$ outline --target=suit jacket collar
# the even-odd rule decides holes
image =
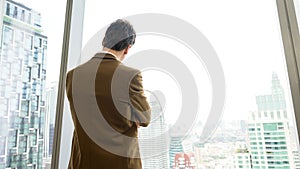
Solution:
[[[121,61],[113,54],[113,53],[105,51],[99,51],[101,52],[96,53],[94,57],[92,58],[110,59]]]

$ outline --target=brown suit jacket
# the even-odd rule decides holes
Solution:
[[[69,164],[69,169],[142,169],[141,162],[139,155],[139,147],[137,139],[138,130],[137,123],[144,127],[148,126],[150,119],[150,110],[149,105],[144,94],[142,83],[142,77],[140,71],[126,66],[116,59],[113,55],[105,53],[98,53],[91,59],[85,63],[68,72],[66,83],[66,90],[75,129],[74,130],[71,153]]]

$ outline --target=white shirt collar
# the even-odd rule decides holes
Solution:
[[[101,53],[110,54],[114,56],[118,61],[120,61],[118,57],[114,54],[108,51],[106,51],[102,50],[102,51],[99,52]]]

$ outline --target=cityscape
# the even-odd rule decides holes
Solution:
[[[142,154],[150,153],[157,148],[162,149],[160,158],[149,156],[143,159],[143,165],[145,169],[158,168],[165,168],[168,164],[170,169],[237,169],[241,168],[250,169],[300,169],[300,158],[299,149],[297,145],[294,127],[290,122],[286,106],[285,95],[279,79],[276,73],[273,73],[271,77],[272,84],[271,89],[272,93],[268,95],[260,95],[256,97],[257,111],[249,112],[247,120],[222,121],[217,130],[209,141],[203,143],[199,138],[199,130],[201,133],[201,123],[198,123],[194,130],[187,136],[179,130],[171,131],[165,141],[160,140],[160,144],[156,144],[152,143],[146,144],[141,143],[140,146]],[[145,137],[145,134],[154,135],[151,131],[156,131],[155,134],[163,134],[165,130],[160,130],[165,128],[166,124],[154,122],[149,126],[151,130],[144,129],[140,131],[141,138]],[[152,109],[152,113],[155,115],[160,113],[156,111],[161,109]],[[168,145],[166,149],[163,149],[162,145]],[[167,155],[169,157],[168,161],[164,160]],[[156,161],[153,159],[161,159]],[[150,167],[147,163],[151,163]]]
[[[148,127],[139,129],[140,148],[143,168],[148,169],[275,169],[300,169],[300,157],[295,124],[292,123],[293,115],[287,107],[284,90],[277,73],[270,74],[271,87],[271,94],[263,93],[252,99],[256,101],[257,111],[241,110],[241,113],[248,114],[248,119],[240,120],[222,121],[212,137],[204,143],[199,139],[201,134],[202,122],[198,122],[190,133],[182,133],[180,128],[169,130],[172,126],[165,122],[161,102],[155,94],[148,99],[152,110],[152,120]],[[56,104],[58,87],[58,82],[47,82],[47,60],[51,58],[47,55],[48,37],[43,32],[43,28],[41,24],[42,15],[24,4],[10,0],[5,0],[0,3],[1,10],[0,14],[1,18],[0,69],[0,122],[1,126],[0,131],[0,169],[50,169],[54,134]]]

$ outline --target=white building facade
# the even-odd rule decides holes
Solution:
[[[143,169],[168,169],[168,154],[167,137],[166,133],[167,131],[167,127],[163,116],[162,107],[159,102],[159,100],[155,97],[157,96],[152,96],[151,98],[150,96],[151,117],[151,121],[148,127],[145,128],[141,127],[139,129],[139,140],[140,152],[142,161]]]
[[[288,114],[286,109],[286,105],[285,101],[284,92],[279,80],[277,74],[273,73],[272,80],[272,95],[267,95],[257,96],[256,100],[258,108],[258,111],[253,112],[249,113],[248,122],[248,141],[249,151],[252,157],[252,161],[253,169],[297,169],[295,164],[298,163],[295,157],[295,153],[299,155],[299,151],[293,146],[292,142],[291,131],[289,123]]]
[[[47,42],[47,37],[42,34],[41,22],[41,14],[24,5],[11,0],[4,1],[3,19],[3,23],[1,35],[2,39],[2,47],[0,53],[0,122],[1,126],[0,133],[0,168],[37,169],[42,169],[43,167],[44,136],[45,114],[45,105],[46,99],[45,95],[46,75],[46,64]]]

